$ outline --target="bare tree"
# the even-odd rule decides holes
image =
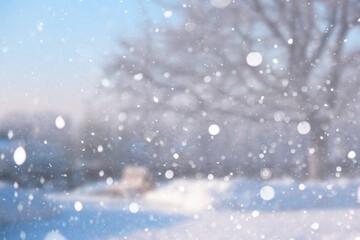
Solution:
[[[294,126],[295,131],[299,123],[307,122],[311,128],[310,133],[306,128],[303,132],[308,139],[308,176],[313,179],[325,177],[321,168],[329,158],[328,143],[329,133],[334,119],[338,119],[347,111],[352,111],[353,103],[358,100],[360,46],[356,44],[359,32],[360,2],[355,0],[276,1],[258,0],[231,1],[223,0],[199,1],[190,0],[185,3],[170,4],[166,1],[158,3],[163,7],[172,11],[174,17],[160,22],[148,22],[141,38],[137,40],[122,39],[120,44],[124,51],[106,70],[109,79],[114,80],[114,90],[120,95],[119,108],[133,118],[130,123],[138,122],[136,129],[140,126],[157,135],[157,130],[167,124],[174,128],[184,125],[184,121],[195,129],[200,129],[206,123],[216,122],[224,128],[237,125],[246,120],[256,121],[260,124],[272,122]]]

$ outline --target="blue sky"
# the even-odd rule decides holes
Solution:
[[[102,68],[119,49],[116,44],[116,40],[122,37],[135,37],[141,34],[141,24],[144,20],[138,1],[132,0],[74,0],[70,1],[62,0],[34,0],[30,1],[22,0],[3,1],[0,6],[0,105],[1,111],[0,116],[9,111],[36,111],[50,108],[56,111],[75,113],[84,110],[84,100],[89,99],[95,89],[95,85],[100,82]],[[160,21],[163,16],[161,8],[153,6],[149,1],[141,1],[149,8],[152,19]]]

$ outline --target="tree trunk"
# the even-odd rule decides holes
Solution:
[[[308,152],[308,176],[310,180],[314,180],[325,179],[327,176],[327,168],[325,163],[328,161],[328,140],[327,133],[321,127],[321,123],[318,121],[311,121],[310,123],[311,127],[309,143]]]

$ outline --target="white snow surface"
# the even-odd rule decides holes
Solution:
[[[123,198],[113,195],[107,195],[105,190],[106,183],[91,184],[71,192],[53,193],[18,189],[9,184],[1,184],[0,239],[34,239],[51,239],[55,236],[61,239],[90,239],[99,240],[142,239],[268,239],[360,239],[360,229],[357,225],[360,221],[359,180],[316,182],[299,182],[291,180],[265,181],[267,182],[244,179],[233,179],[229,181],[216,178],[212,180],[180,179],[173,179],[163,183],[155,189],[141,197],[131,198]],[[271,197],[264,197],[263,187],[271,189]],[[22,203],[21,212],[18,203]],[[81,209],[74,207],[81,204]]]
[[[61,212],[56,206],[51,200],[47,199],[36,191],[29,190],[17,188],[7,183],[0,182],[0,231],[2,225],[6,225],[18,222],[26,222],[35,220],[40,219],[53,217]]]
[[[229,186],[229,182],[218,181],[196,180],[198,181],[179,179],[177,179],[152,191],[147,193],[144,197],[145,202],[149,203],[150,205],[155,206],[158,210],[176,213],[189,214],[203,211],[207,209],[211,209],[213,204],[217,204],[218,202],[219,196],[224,196]]]
[[[281,212],[270,212],[260,213],[258,217],[253,217],[250,211],[244,213],[231,211],[209,212],[199,215],[199,218],[183,222],[170,228],[158,229],[151,231],[138,231],[126,237],[128,239],[151,239],[163,240],[168,239],[178,240],[185,239],[213,240],[250,239],[294,239],[304,240],[308,239],[331,240],[339,239],[346,240],[356,240],[360,239],[360,230],[358,226],[360,219],[360,211],[347,209],[336,209],[332,210],[293,211]],[[315,231],[311,226],[318,224],[319,228]],[[124,238],[117,238],[113,237],[108,240],[119,240]]]

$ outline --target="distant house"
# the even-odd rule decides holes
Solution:
[[[109,186],[106,191],[113,195],[117,195],[127,197],[133,197],[141,195],[154,188],[155,184],[154,180],[148,171],[148,169],[144,167],[135,167],[126,167],[123,171],[121,181],[116,185]]]

